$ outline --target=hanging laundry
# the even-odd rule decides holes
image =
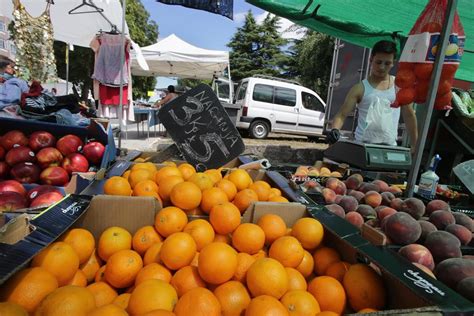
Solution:
[[[119,86],[121,83],[126,84],[128,83],[128,67],[126,61],[122,66],[121,57],[121,49],[126,49],[126,55],[128,55],[129,47],[128,42],[126,48],[122,48],[121,35],[103,34],[98,39],[100,46],[96,57],[94,71],[92,78],[97,80],[103,84],[114,86]],[[122,70],[122,81],[120,76]]]
[[[51,82],[57,80],[56,63],[54,55],[53,42],[54,43],[52,26],[50,16],[50,3],[48,2],[45,10],[39,17],[32,17],[26,10],[23,4],[18,0],[14,0],[13,22],[14,22],[13,36],[17,51],[16,54],[16,65],[17,75],[26,80],[37,80],[43,82]]]

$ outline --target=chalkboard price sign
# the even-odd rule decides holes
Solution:
[[[208,169],[217,168],[237,157],[243,152],[245,147],[240,135],[223,107],[211,88],[207,85],[201,84],[163,106],[158,113],[159,120],[165,127],[168,133],[174,141],[180,151],[188,162],[196,167],[197,170],[202,171]]]

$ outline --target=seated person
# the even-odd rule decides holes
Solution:
[[[15,74],[14,63],[10,61],[3,61],[5,62],[0,62],[0,83],[2,83],[7,80],[13,78]]]
[[[165,97],[159,101],[154,104],[153,107],[158,107],[158,108],[174,99],[179,96],[178,95],[175,91],[175,87],[173,85],[169,85],[167,89],[168,91]]]

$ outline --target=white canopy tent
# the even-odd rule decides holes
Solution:
[[[132,74],[138,76],[160,76],[184,78],[206,79],[210,79],[214,76],[222,76],[225,69],[229,67],[229,53],[225,51],[218,51],[205,49],[194,46],[184,41],[174,34],[172,34],[152,45],[141,48],[143,56],[149,67],[148,71],[142,69],[139,65],[136,56],[132,53]]]

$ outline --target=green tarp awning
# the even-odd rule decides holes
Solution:
[[[394,32],[406,38],[416,20],[429,0],[245,0],[252,4],[277,15],[288,19],[295,23],[309,28],[341,39],[354,44],[370,48],[378,41],[384,39],[391,39]],[[458,0],[457,10],[466,35],[465,52],[456,75],[457,79],[474,82],[474,0]]]

